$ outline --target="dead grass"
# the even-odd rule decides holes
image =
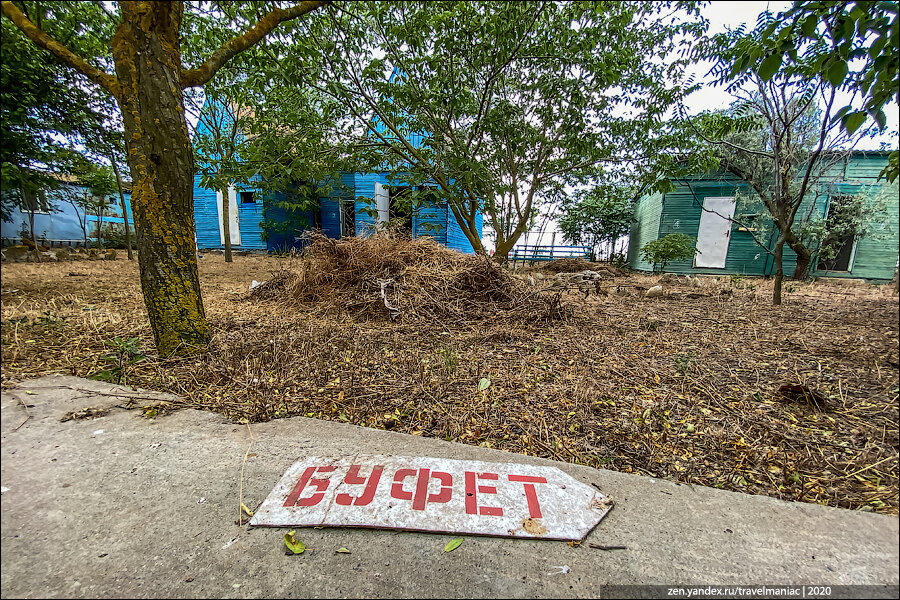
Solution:
[[[460,323],[469,321],[506,320],[522,323],[560,320],[564,315],[557,296],[539,293],[488,259],[455,252],[427,237],[412,240],[390,234],[375,237],[353,238],[340,241],[321,236],[315,237],[301,260],[274,274],[271,279],[251,292],[253,298],[273,301],[318,315],[349,316],[356,320],[385,319],[397,320]]]
[[[162,362],[154,357],[135,265],[126,261],[4,265],[2,272],[2,385],[53,371],[88,376],[108,367],[109,339],[138,337],[148,357],[126,373],[128,384],[180,394],[198,406],[250,422],[295,415],[342,421],[607,468],[786,499],[894,514],[898,513],[898,305],[887,286],[844,287],[833,283],[791,283],[782,307],[770,306],[771,283],[753,279],[700,290],[666,286],[668,297],[650,301],[624,287],[607,297],[562,295],[573,317],[550,322],[456,318],[466,302],[440,316],[416,317],[429,300],[412,284],[438,267],[416,265],[415,250],[392,267],[353,255],[335,257],[333,248],[317,258],[323,270],[312,273],[302,260],[246,256],[227,266],[220,255],[207,254],[201,262],[202,288],[213,335],[212,351],[202,357]],[[400,307],[400,318],[391,322],[377,289],[356,287],[366,277],[401,279],[400,294],[389,299]],[[291,280],[268,299],[247,293],[249,281],[270,279],[273,271]],[[355,282],[342,281],[341,264],[369,274]],[[332,285],[333,297],[316,300],[314,286]],[[657,279],[631,275],[627,282],[649,288]],[[478,380],[488,376],[492,386],[479,393]],[[811,393],[778,393],[786,385]]]

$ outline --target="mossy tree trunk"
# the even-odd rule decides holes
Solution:
[[[202,301],[195,250],[195,229],[193,209],[193,157],[185,117],[181,84],[180,28],[183,8],[180,3],[130,2],[121,4],[122,21],[112,41],[117,77],[120,85],[117,97],[126,130],[127,161],[132,177],[132,206],[143,295],[157,348],[162,356],[206,347],[210,338]]]
[[[119,2],[120,22],[111,43],[116,76],[105,73],[48,35],[12,2],[0,1],[3,15],[8,18],[36,45],[49,51],[65,64],[77,70],[115,97],[123,116],[128,166],[132,176],[132,204],[143,295],[158,352],[163,356],[189,353],[205,348],[209,341],[209,332],[201,297],[195,249],[195,229],[192,198],[194,166],[183,103],[183,88],[203,85],[232,58],[260,41],[282,22],[300,17],[329,3],[325,1],[305,1],[286,8],[274,8],[243,34],[229,40],[194,69],[183,70],[181,59],[181,26],[185,6],[179,1],[141,1]]]

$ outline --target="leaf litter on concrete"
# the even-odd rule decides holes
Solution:
[[[201,282],[214,342],[205,356],[165,360],[155,358],[134,262],[79,262],[84,277],[67,277],[73,266],[64,263],[3,265],[2,311],[3,386],[51,372],[90,376],[108,368],[109,340],[137,338],[147,358],[118,373],[128,385],[176,393],[193,405],[247,423],[298,415],[333,420],[695,484],[798,501],[891,514],[898,514],[898,305],[888,286],[845,286],[832,282],[790,283],[782,307],[770,306],[771,282],[738,278],[707,280],[702,287],[666,282],[664,297],[650,300],[637,291],[657,284],[656,276],[618,276],[608,296],[546,290],[555,270],[535,286],[478,258],[461,256],[435,244],[376,238],[368,248],[365,241],[315,242],[307,257],[238,256],[232,265],[213,252],[201,259]],[[249,293],[246,286],[254,279],[268,282]],[[382,297],[380,282],[393,278]]]

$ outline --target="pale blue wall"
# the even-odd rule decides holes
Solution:
[[[84,186],[68,184],[64,184],[60,190],[47,191],[47,200],[51,208],[50,214],[36,213],[34,219],[35,236],[48,242],[83,242],[84,235],[79,223],[83,215],[83,208],[76,208],[61,198],[73,194],[82,195],[88,190]],[[0,222],[0,237],[7,239],[18,239],[20,230],[28,227],[28,214],[15,207],[10,216],[10,220]],[[106,210],[116,216],[103,216],[104,231],[107,223],[124,223],[118,194],[109,196],[110,207]],[[130,193],[124,193],[129,224],[133,223],[130,201]],[[96,227],[97,216],[88,215],[88,234],[92,233]]]

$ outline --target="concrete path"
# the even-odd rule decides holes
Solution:
[[[898,522],[896,518],[695,487],[400,434],[302,418],[252,425],[253,443],[243,476],[243,499],[254,509],[267,495],[290,464],[300,456],[358,453],[395,454],[557,466],[579,480],[597,484],[617,505],[579,548],[561,542],[469,537],[452,553],[442,552],[449,535],[342,529],[299,529],[296,534],[314,551],[292,558],[283,553],[282,529],[237,527],[241,465],[251,439],[247,426],[232,423],[215,414],[188,409],[149,421],[137,411],[115,408],[101,418],[59,422],[64,413],[89,407],[116,407],[137,396],[137,404],[148,404],[158,395],[71,377],[53,376],[27,382],[2,394],[2,563],[0,593],[5,597],[585,597],[631,594],[668,595],[667,589],[617,588],[622,585],[825,585],[868,584],[867,597],[898,595]],[[626,550],[604,551],[588,548],[587,543],[627,546]],[[568,574],[550,575],[560,565],[569,565]],[[334,553],[340,547],[351,549],[351,554]]]

